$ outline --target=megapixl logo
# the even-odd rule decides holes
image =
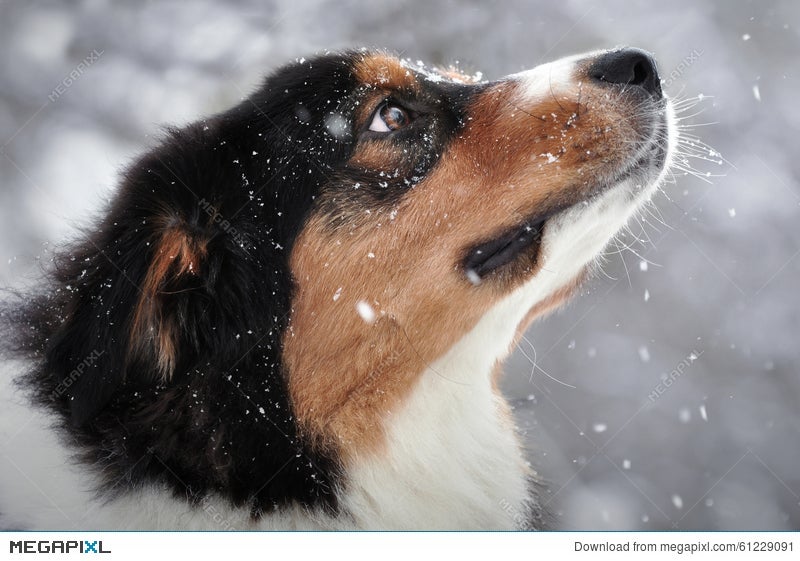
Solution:
[[[56,540],[27,540],[14,541],[10,541],[10,554],[44,554],[85,553],[108,554],[112,551],[105,548],[102,541],[98,540],[70,540],[66,541]]]

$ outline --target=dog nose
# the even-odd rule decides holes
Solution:
[[[611,84],[640,87],[652,96],[660,98],[662,94],[660,80],[655,61],[648,53],[640,49],[630,48],[624,48],[605,53],[599,56],[589,68],[589,76],[596,81]]]

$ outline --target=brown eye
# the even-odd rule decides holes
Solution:
[[[407,126],[411,120],[409,113],[403,107],[389,103],[383,103],[375,113],[369,128],[370,131],[381,132],[390,132]]]

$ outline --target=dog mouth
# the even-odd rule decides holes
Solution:
[[[528,220],[521,226],[515,228],[487,242],[481,243],[470,250],[464,261],[464,267],[471,282],[476,284],[493,272],[517,260],[523,253],[529,256],[533,262],[537,259],[542,239],[542,235],[547,218]]]
[[[494,238],[471,247],[463,261],[463,268],[468,279],[476,285],[488,277],[509,267],[525,258],[531,270],[538,260],[541,250],[543,234],[549,220],[559,214],[579,204],[584,204],[629,179],[638,176],[648,179],[641,183],[651,183],[665,165],[668,145],[665,133],[666,122],[657,124],[648,145],[632,163],[625,167],[613,178],[598,184],[587,191],[575,190],[576,195],[575,199],[531,217],[520,224],[503,232]]]

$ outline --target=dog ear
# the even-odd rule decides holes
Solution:
[[[141,362],[154,368],[154,373],[161,381],[168,381],[172,376],[178,362],[177,349],[180,342],[181,321],[185,307],[180,296],[184,291],[189,292],[202,282],[202,274],[206,264],[208,240],[201,234],[191,232],[187,226],[177,221],[158,229],[143,280],[139,288],[139,294],[130,319],[127,339],[128,351],[127,361],[129,365],[136,362]]]
[[[84,425],[107,403],[124,382],[162,384],[169,382],[178,367],[193,354],[186,340],[195,335],[185,328],[194,310],[202,304],[208,253],[208,239],[177,222],[170,225],[161,225],[128,239],[123,232],[117,243],[106,243],[90,248],[82,260],[85,267],[81,273],[73,274],[67,289],[73,292],[66,319],[49,343],[48,363],[58,378],[58,387],[68,400],[73,424]]]
[[[218,271],[227,249],[223,239],[214,240],[213,224],[199,206],[195,194],[178,191],[180,176],[173,181],[158,160],[151,156],[140,161],[128,174],[111,209],[95,234],[77,251],[65,256],[57,268],[57,292],[61,292],[63,322],[54,328],[48,341],[45,357],[53,391],[52,399],[61,399],[69,409],[73,425],[84,425],[100,411],[123,385],[152,386],[168,384],[178,370],[192,361],[209,342],[198,321],[213,298]]]
[[[75,425],[84,425],[105,408],[113,415],[114,400],[184,384],[198,369],[208,376],[223,376],[258,344],[272,354],[261,363],[276,368],[280,334],[289,312],[288,295],[293,287],[287,259],[295,225],[314,199],[301,189],[280,191],[281,200],[274,206],[251,205],[253,191],[241,188],[245,177],[264,177],[272,148],[252,132],[261,147],[256,155],[239,122],[252,123],[251,114],[228,121],[208,121],[172,131],[161,145],[142,157],[127,171],[110,208],[85,242],[59,260],[55,271],[56,291],[35,304],[41,309],[33,313],[45,340],[37,340],[35,347],[45,352],[41,387],[47,387],[45,398],[66,409]]]

